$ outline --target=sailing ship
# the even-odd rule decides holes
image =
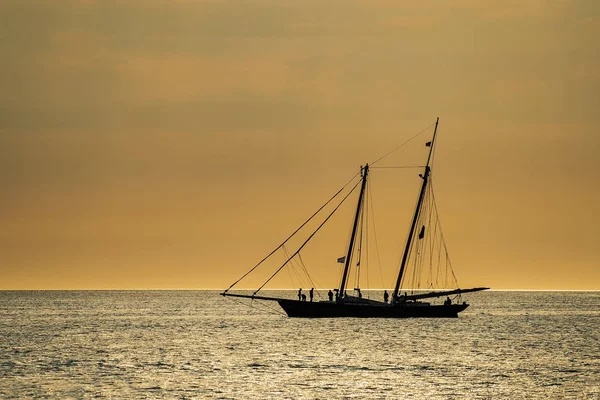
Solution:
[[[259,294],[268,282],[279,273],[291,262],[329,219],[338,208],[339,204],[293,254],[287,256],[285,262],[257,289],[252,294],[231,292],[232,288],[281,248],[296,234],[335,197],[339,194],[341,190],[314,214],[280,245],[221,294],[225,296],[277,302],[289,317],[318,318],[352,317],[365,318],[456,318],[460,312],[465,310],[469,305],[461,299],[460,295],[464,293],[482,291],[490,288],[482,287],[462,289],[457,286],[452,288],[424,290],[402,289],[411,256],[417,262],[427,251],[427,247],[419,243],[425,238],[426,226],[432,219],[425,216],[424,208],[437,212],[437,208],[427,204],[434,202],[431,187],[432,156],[434,152],[439,121],[437,117],[431,141],[424,143],[429,149],[426,163],[423,167],[423,172],[418,176],[422,180],[415,210],[413,214],[399,267],[398,274],[390,296],[386,288],[383,300],[364,298],[359,287],[354,288],[355,294],[347,294],[350,272],[357,258],[356,269],[360,264],[362,236],[367,183],[370,172],[370,165],[366,164],[360,168],[360,179],[354,186],[351,192],[360,186],[360,191],[345,255],[336,260],[344,265],[340,283],[334,291],[329,290],[327,300],[313,301],[312,288],[310,294],[310,301],[299,291],[297,300],[274,296]],[[438,258],[443,254],[447,257],[447,250],[443,239],[438,241]],[[447,297],[443,303],[433,303],[426,300]],[[429,258],[433,258],[433,243],[429,247]],[[347,194],[340,204],[349,196]],[[440,223],[438,218],[434,224]],[[424,200],[429,197],[429,203]]]

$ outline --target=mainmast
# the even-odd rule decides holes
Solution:
[[[351,261],[351,257],[352,255],[355,242],[357,229],[361,212],[369,168],[368,163],[363,167],[361,167],[361,173],[362,177],[361,190],[359,196],[356,212],[352,229],[348,251],[345,258],[345,263],[344,270],[338,293],[338,301],[340,301],[343,297],[344,292]]]
[[[421,209],[428,182],[430,171],[430,167],[429,165],[434,147],[435,140],[439,121],[439,116],[436,120],[432,141],[428,143],[430,150],[424,172],[421,176],[422,180],[423,180],[417,204],[410,229],[401,263],[400,270],[392,296],[393,301],[396,301],[407,262],[416,226]]]

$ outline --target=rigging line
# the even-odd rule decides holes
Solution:
[[[294,254],[276,270],[274,274],[263,283],[254,293],[254,295],[259,291],[276,275],[277,275],[284,266],[303,249],[303,248],[321,228],[333,215],[339,208],[343,203],[362,181],[363,180],[359,180],[340,202],[327,217],[317,228],[306,240]]]
[[[288,268],[287,271],[290,278],[290,281],[293,287],[299,287],[303,286],[302,281],[298,275],[298,274],[295,268]],[[286,247],[284,246],[282,247],[284,254],[284,261],[287,261],[289,257],[289,252],[288,252]],[[296,280],[298,281],[298,285],[296,284]]]
[[[413,264],[412,277],[411,276],[412,279],[410,285],[413,290],[416,286],[417,277],[417,270],[419,269],[420,243],[420,239],[419,241],[415,235],[412,242],[413,252],[410,254],[413,254],[413,258],[409,260],[411,260]]]
[[[261,309],[267,313],[279,316],[287,316],[285,313],[280,311],[282,309],[277,309],[272,306],[269,306],[259,301],[258,300],[255,304],[252,300],[251,302],[255,307]]]
[[[418,255],[418,244],[413,241],[407,260],[407,264],[410,269],[407,272],[405,269],[405,277],[410,270],[411,276],[406,278],[407,283],[409,288],[414,289],[415,274],[416,266],[416,262]],[[404,275],[403,278],[404,280]]]
[[[458,287],[458,281],[454,272],[454,270],[451,262],[449,258],[449,255],[447,254],[447,250],[446,246],[444,246],[446,250],[447,257],[450,265],[450,271],[454,280],[455,285]]]
[[[294,287],[296,286],[295,283],[294,278],[290,269],[287,269],[287,272],[290,279],[290,281]],[[282,247],[284,254],[284,261],[287,260],[288,256],[287,254],[288,254],[287,250],[285,246]]]
[[[385,155],[370,163],[371,166],[394,152],[414,139],[428,130],[433,126],[435,125],[435,122],[434,122],[426,128],[412,137],[407,140],[389,152],[385,154]]]
[[[307,279],[310,286],[314,288],[314,282],[312,282],[312,280],[307,270],[304,262],[300,253],[298,253],[298,259],[300,266],[302,269]]]
[[[415,266],[415,273],[416,287],[420,290],[424,266],[424,261],[426,250],[425,237],[422,239],[416,238],[416,244],[417,250]],[[421,210],[421,214],[419,218],[419,225],[424,226],[426,216],[428,212],[427,204],[428,203],[424,202]]]
[[[289,270],[287,271],[291,270],[296,277],[296,278],[298,281],[298,285],[296,285],[294,286],[301,287],[305,286],[305,282],[306,283],[303,278],[299,273],[297,270],[295,263],[296,262],[292,259],[290,259],[289,265],[292,267],[287,269]]]
[[[310,284],[311,284],[311,288],[320,287],[321,287],[316,280],[313,280],[309,273],[307,269],[300,253],[299,252],[298,256],[300,264],[302,267],[308,279]],[[318,291],[317,292],[317,296],[318,294],[319,298],[321,297]]]
[[[418,280],[418,284],[419,290],[421,287],[421,283],[425,278],[425,272],[426,274],[425,267],[426,251],[427,251],[425,242],[421,243],[421,250],[419,268]],[[426,240],[425,238],[422,240]]]
[[[337,264],[341,264],[340,263],[336,263],[337,269],[338,267],[338,271],[337,280],[335,280],[341,282],[342,277],[343,273],[343,268],[340,268]],[[334,290],[335,292],[335,289]]]
[[[255,308],[252,306],[253,302],[252,301],[249,305],[248,303],[241,300],[235,299],[229,296],[228,300],[237,303],[241,304],[252,309]],[[273,314],[279,316],[286,316],[286,314],[282,312],[276,311],[273,309],[269,308],[265,311],[267,311],[267,313]]]
[[[437,250],[438,254],[438,257],[436,271],[436,286],[438,285],[440,273],[441,259],[441,251],[443,243],[442,244],[441,240],[439,246]]]
[[[454,282],[455,286],[458,287],[458,282],[453,269],[451,261],[449,257],[448,250],[444,242],[444,247],[446,262],[446,275],[448,275],[447,269],[448,271],[448,266],[450,267],[450,271],[452,275]],[[446,280],[448,279],[446,276]]]
[[[426,191],[421,212],[419,216],[419,224],[424,228],[427,224],[427,229],[425,230],[423,238],[417,239],[417,256],[418,262],[417,264],[418,270],[416,275],[417,279],[417,286],[420,290],[421,286],[421,282],[425,277],[426,270],[425,265],[426,258],[428,247],[429,233],[429,229],[428,222],[431,215],[431,211],[429,201],[428,191],[429,186]]]
[[[314,283],[311,278],[306,268],[303,260],[300,253],[297,254],[298,257],[290,260],[290,264],[296,273],[300,282],[301,282],[300,287],[310,286],[314,288]]]
[[[428,215],[427,238],[429,239],[430,237],[428,253],[429,251],[429,269],[430,283],[434,282],[433,281],[433,274],[432,270],[433,262],[433,253],[435,237],[435,227],[433,233],[431,228],[432,224],[432,218],[434,214],[434,208],[432,204],[432,199],[430,194],[431,186],[428,187],[427,199],[429,204],[427,209],[429,210]]]
[[[375,243],[377,257],[382,288],[384,285],[384,283],[382,271],[379,251],[375,223],[375,219],[373,201],[372,189],[370,181],[368,181],[368,192],[369,204],[371,211],[372,219],[373,232]]]
[[[409,252],[406,265],[410,265],[411,262],[413,267],[412,272],[412,277],[407,278],[406,282],[412,286],[412,289],[414,289],[416,278],[416,271],[418,267],[419,251],[420,251],[419,242],[418,236],[413,236],[410,246]],[[416,226],[422,225],[422,223],[424,206],[418,210],[417,218],[417,222]],[[403,283],[405,280],[403,275],[401,282],[401,288]],[[417,198],[417,205],[419,202]],[[404,273],[407,275],[408,271]],[[407,241],[408,239],[408,234],[407,235]]]
[[[409,285],[411,289],[411,294],[414,292],[416,279],[416,274],[418,259],[418,247],[419,247],[418,243],[414,245],[414,250],[413,255],[414,253],[414,258],[411,260],[413,265],[412,274],[412,276],[409,281]]]
[[[449,262],[447,253],[446,251],[446,255],[445,274],[445,281],[446,287],[447,287],[451,286],[448,284],[448,274]],[[450,269],[451,270],[452,270],[451,266]]]
[[[358,247],[356,251],[357,259],[356,269],[355,286],[356,288],[360,288],[360,277],[362,257],[363,237],[364,220],[365,216],[364,209],[364,204],[363,207],[360,211],[360,230],[358,236],[359,237],[358,242]]]
[[[435,221],[433,229],[433,236],[431,248],[430,262],[432,266],[434,264],[433,263],[436,247],[438,245],[437,240],[438,236],[437,235],[437,231],[439,222],[438,217],[436,212],[435,217]],[[439,264],[437,264],[436,269],[437,267],[436,273],[436,275],[439,270]],[[436,276],[436,286],[437,284],[437,274]],[[433,209],[435,210],[435,205],[433,205]],[[432,276],[432,284],[433,282],[433,274]]]
[[[442,248],[445,247],[445,243],[441,229],[441,224],[437,208],[437,206],[433,192],[433,179],[430,181],[431,185],[433,205],[436,215],[436,233],[439,226],[440,231],[439,248],[437,249],[438,253],[437,267],[436,272],[436,285],[439,278],[441,263],[441,258]]]
[[[438,216],[438,222],[440,227],[440,231],[441,241],[442,241],[445,252],[446,258],[448,262],[450,265],[450,270],[454,279],[454,282],[458,288],[458,281],[456,277],[449,257],[447,248],[441,224],[441,222],[437,208],[437,201],[435,200],[435,196],[433,188],[433,180],[430,181],[431,189],[431,195],[434,201],[433,203],[435,208],[436,215]]]
[[[242,280],[253,271],[267,259],[283,246],[311,220],[324,208],[346,188],[360,173],[357,173],[340,189],[324,204],[299,227],[286,239],[270,253],[259,262],[251,269],[224,291],[225,293]]]
[[[279,311],[276,311],[276,309],[261,302],[256,302],[255,304],[254,300],[251,300],[251,306],[249,307],[255,307],[262,310],[267,312],[268,313],[276,315],[281,315],[285,316],[286,314]]]
[[[311,284],[311,280],[308,274],[299,253],[300,262],[299,262],[291,258],[288,260],[289,254],[286,248],[286,256],[285,260],[290,262],[289,263],[291,267],[287,269],[288,273],[291,276],[290,270],[295,275],[298,282],[297,286],[294,279],[291,280],[293,287],[305,287],[307,282],[304,278],[306,278],[300,273],[303,271],[298,271],[300,268],[304,269],[305,274],[308,278],[308,284]],[[297,266],[298,262],[300,265],[300,267]]]
[[[290,280],[290,281],[294,287],[296,287],[294,279],[290,270],[290,269],[287,270]]]

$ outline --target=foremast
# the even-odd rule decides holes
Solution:
[[[417,204],[408,236],[400,267],[398,276],[392,296],[392,301],[396,302],[398,298],[398,294],[408,259],[415,231],[421,210],[423,201],[426,191],[431,168],[430,167],[430,162],[434,147],[437,131],[439,120],[439,116],[436,120],[433,137],[431,141],[426,144],[430,147],[430,150],[423,174],[420,174],[422,181],[421,189],[419,195]]]
[[[337,302],[341,301],[344,294],[351,262],[354,247],[356,240],[356,235],[362,209],[369,168],[367,163],[363,168],[361,165],[361,175],[362,179],[360,192],[356,211],[354,220],[349,244],[347,253],[345,257],[343,274],[338,293]]]

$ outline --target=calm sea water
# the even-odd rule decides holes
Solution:
[[[283,317],[275,303],[264,309],[257,301],[253,306],[223,298],[210,291],[45,291],[8,292],[0,292],[0,398],[196,398],[385,399],[600,399],[600,292],[485,292],[463,296],[471,305],[457,320],[328,319],[302,320]]]

